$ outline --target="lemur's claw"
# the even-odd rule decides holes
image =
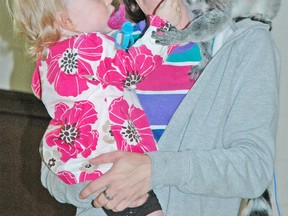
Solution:
[[[157,33],[159,32],[153,31],[151,36],[154,40],[155,38],[155,43],[157,44],[166,45],[170,45],[169,41],[167,40],[166,39],[166,32],[162,32],[164,33],[162,34]]]
[[[203,70],[203,68],[202,68],[197,65],[193,66],[192,68],[188,73],[190,76],[190,80],[194,80],[196,81],[199,77]]]
[[[179,42],[178,41],[179,30],[178,30],[173,26],[169,24],[167,24],[161,28],[158,28],[157,31],[152,31],[152,33],[151,37],[157,41],[154,41],[158,44],[165,45],[175,44]]]

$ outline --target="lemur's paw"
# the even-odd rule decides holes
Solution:
[[[163,33],[159,34],[157,30],[157,33],[156,31],[152,31],[152,33],[151,37],[156,40],[155,41],[156,44],[165,45],[170,45],[170,41],[168,39],[167,41],[166,33]]]
[[[192,20],[194,20],[202,16],[203,16],[204,13],[203,10],[197,9],[195,9],[191,11],[193,16]]]
[[[158,28],[157,31],[152,31],[152,33],[151,37],[156,40],[156,44],[167,45],[174,44],[178,43],[178,39],[179,35],[181,35],[179,30],[177,29],[173,26],[169,24],[167,24],[161,28]]]
[[[194,80],[196,81],[198,79],[204,68],[200,67],[197,65],[195,65],[195,67],[194,65],[188,73],[190,76],[190,80]]]

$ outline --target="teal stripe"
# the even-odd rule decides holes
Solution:
[[[180,62],[191,61],[195,61],[199,62],[201,60],[200,51],[199,47],[197,46],[193,46],[193,48],[186,51],[182,53],[170,54],[168,58],[167,59],[168,62]]]

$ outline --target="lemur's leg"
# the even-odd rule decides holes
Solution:
[[[198,65],[192,66],[191,70],[189,71],[190,79],[190,80],[194,80],[198,79],[198,78],[210,60],[211,60],[212,56],[212,42],[203,42],[199,43],[199,45],[200,50],[202,59]]]

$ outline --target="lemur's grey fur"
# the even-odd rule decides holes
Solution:
[[[198,41],[202,57],[200,64],[193,67],[189,74],[191,74],[191,79],[197,79],[201,72],[212,57],[211,50],[211,42],[214,37],[231,24],[235,18],[242,17],[253,18],[253,20],[261,21],[270,24],[272,19],[276,16],[280,6],[281,0],[183,0],[188,9],[188,13],[190,21],[189,25],[184,30],[179,30],[172,26],[168,31],[161,32],[164,34],[157,34],[157,32],[152,33],[152,37],[156,39],[158,43],[165,45],[175,44],[192,41],[197,43]]]

